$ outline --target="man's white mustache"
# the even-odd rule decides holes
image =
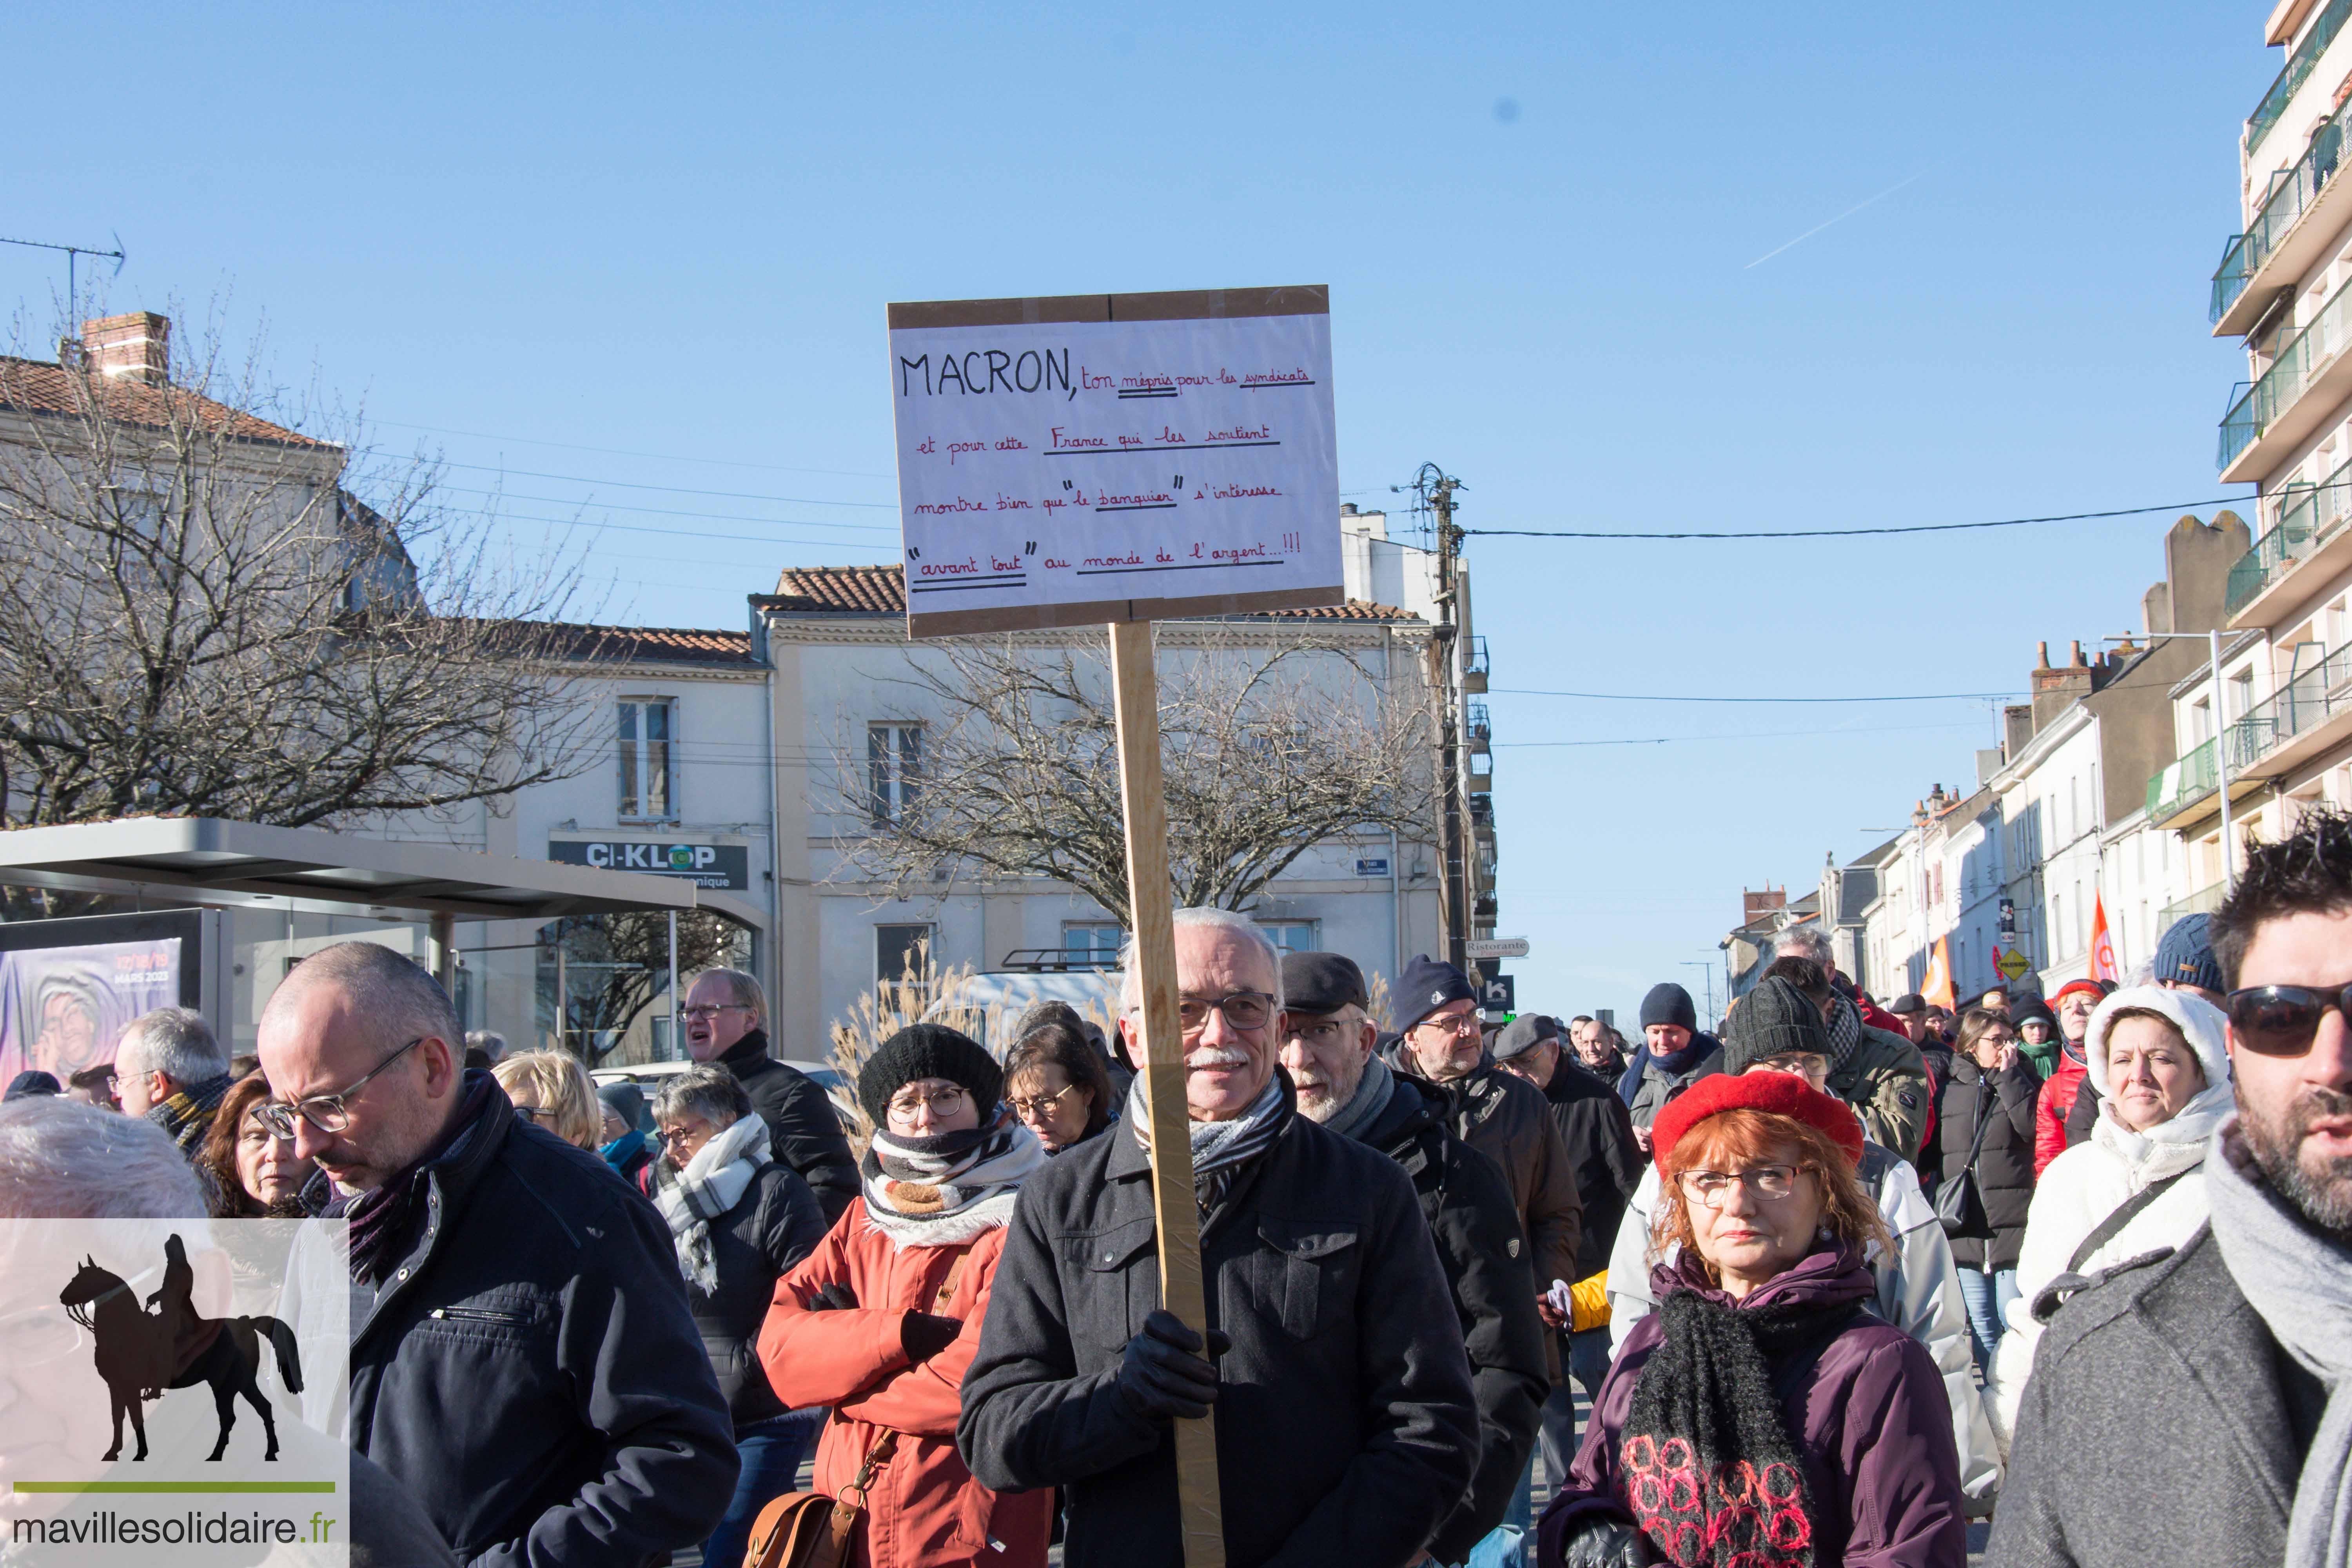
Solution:
[[[1247,1053],[1237,1047],[1200,1047],[1186,1054],[1184,1064],[1188,1069],[1245,1066],[1249,1059]]]

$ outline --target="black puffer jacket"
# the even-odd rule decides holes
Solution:
[[[1631,1114],[1611,1086],[1563,1051],[1543,1092],[1560,1136],[1582,1206],[1581,1239],[1571,1281],[1604,1271],[1627,1205],[1647,1163],[1636,1141]]]
[[[354,1300],[350,1369],[350,1440],[404,1486],[461,1560],[478,1568],[655,1562],[707,1536],[731,1499],[739,1467],[730,1419],[692,1319],[668,1230],[652,1205],[617,1178],[601,1158],[520,1121],[503,1091],[490,1082],[486,1109],[450,1152],[426,1169],[427,1189],[406,1234],[391,1242],[392,1268],[369,1305]],[[489,1075],[468,1072],[467,1089]]]
[[[1979,1238],[1953,1238],[1949,1246],[1956,1264],[1994,1271],[2016,1268],[2034,1186],[2035,1109],[2042,1080],[2021,1054],[2007,1068],[1989,1077],[1971,1057],[1955,1052],[1950,1075],[1940,1087],[1937,1110],[1938,1141],[1945,1180],[1956,1179],[1969,1157],[1980,1107],[1991,1120],[1974,1167],[1979,1192],[1995,1234],[1990,1242]]]
[[[776,1280],[808,1255],[826,1233],[826,1223],[808,1185],[787,1167],[772,1163],[761,1166],[735,1205],[710,1224],[719,1289],[707,1295],[689,1279],[688,1289],[695,1321],[737,1429],[784,1414],[785,1408],[772,1389],[758,1355],[757,1340],[773,1296]],[[665,1167],[662,1178],[675,1180],[676,1170]]]
[[[1501,1521],[1516,1492],[1550,1385],[1546,1334],[1536,1309],[1537,1289],[1509,1188],[1493,1162],[1452,1134],[1445,1124],[1450,1102],[1441,1090],[1418,1079],[1395,1074],[1389,1103],[1356,1138],[1396,1161],[1412,1179],[1453,1295],[1468,1359],[1481,1431],[1478,1468],[1466,1491],[1428,1546],[1439,1563],[1460,1563]]]
[[[716,1059],[736,1077],[769,1128],[773,1159],[798,1173],[813,1191],[829,1227],[861,1188],[857,1166],[833,1106],[821,1086],[802,1072],[771,1057],[765,1031],[753,1029]]]

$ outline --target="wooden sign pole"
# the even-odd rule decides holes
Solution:
[[[1150,621],[1110,622],[1109,633],[1129,889],[1142,1006],[1144,1061],[1162,1306],[1198,1333],[1207,1333],[1175,957],[1152,631]],[[1173,1422],[1183,1555],[1187,1568],[1222,1568],[1224,1563],[1213,1410],[1208,1416]]]

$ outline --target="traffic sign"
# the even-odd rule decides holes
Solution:
[[[2018,949],[2004,950],[1995,964],[2000,973],[2012,981],[2021,979],[2032,968],[2030,962]]]
[[[1523,958],[1528,956],[1530,946],[1528,939],[1523,938],[1467,939],[1465,943],[1465,956],[1474,960],[1494,958]]]

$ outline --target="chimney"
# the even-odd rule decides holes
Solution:
[[[1769,884],[1760,891],[1752,891],[1743,888],[1743,926],[1752,924],[1765,914],[1786,908],[1786,888],[1775,889]]]
[[[154,387],[167,383],[169,319],[151,312],[132,312],[85,321],[82,342],[91,369],[110,378],[121,378]]]
[[[2037,733],[2067,708],[2094,691],[2093,673],[2084,658],[2079,639],[2074,643],[2069,665],[2054,668],[2050,666],[2047,642],[2039,644],[2037,667],[2031,674],[2032,733]]]

